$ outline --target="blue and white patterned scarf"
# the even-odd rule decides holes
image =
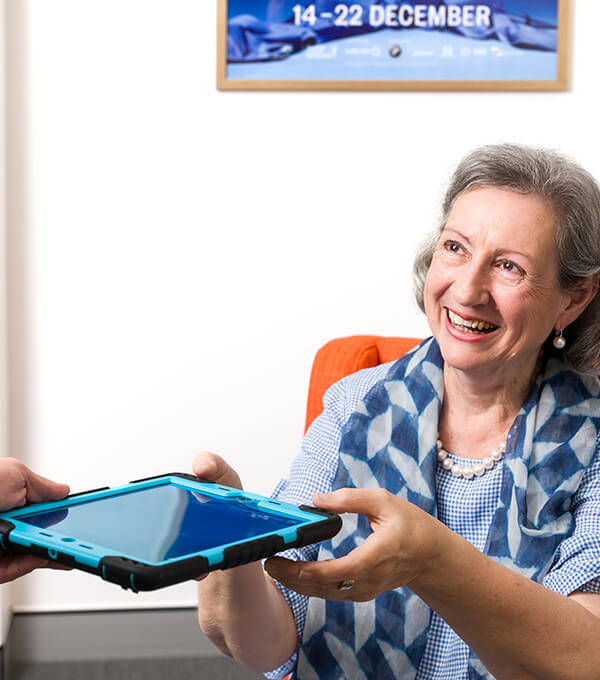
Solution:
[[[567,369],[561,359],[550,357],[509,431],[503,467],[501,498],[490,527],[484,553],[539,583],[552,565],[555,549],[572,531],[574,522],[569,502],[595,452],[600,432],[600,381],[582,379]],[[439,415],[443,397],[443,361],[436,340],[430,339],[392,365],[387,376],[371,389],[344,427],[340,447],[340,461],[333,488],[384,488],[436,516],[436,447]],[[431,612],[427,605],[407,587],[385,592],[370,602],[337,602],[311,598],[298,659],[297,680],[384,680],[391,679],[414,680],[425,648]],[[364,541],[371,531],[365,516],[347,515],[340,533],[320,547],[319,559],[342,557]],[[469,680],[492,677],[472,652],[469,661]]]

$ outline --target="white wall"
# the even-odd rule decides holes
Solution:
[[[422,336],[428,332],[410,296],[410,266],[417,243],[434,223],[444,183],[453,164],[471,147],[485,142],[514,141],[559,147],[599,175],[596,27],[600,24],[600,2],[578,0],[574,10],[573,78],[569,93],[222,93],[215,91],[216,3],[193,0],[8,0],[11,13],[11,170],[14,175],[9,207],[11,395],[12,451],[38,470],[79,490],[174,470],[189,470],[195,452],[207,447],[229,458],[250,490],[268,493],[300,445],[311,358],[318,347],[332,337],[358,333]],[[43,573],[31,575],[14,586],[13,599],[19,611],[193,603],[192,583],[136,597],[86,574]]]
[[[7,429],[7,374],[6,333],[6,269],[3,265],[6,259],[6,240],[5,167],[5,88],[4,47],[5,11],[4,0],[0,0],[0,457],[7,455],[8,442]],[[8,626],[10,608],[7,595],[4,589],[0,589],[0,646],[4,644]]]

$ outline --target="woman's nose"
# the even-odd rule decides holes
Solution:
[[[470,262],[462,267],[456,273],[456,277],[452,286],[452,292],[457,302],[465,307],[470,306],[477,306],[487,304],[490,298],[487,275],[482,267],[473,262]]]

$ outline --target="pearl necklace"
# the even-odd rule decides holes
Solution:
[[[492,469],[503,457],[505,452],[506,444],[504,441],[486,457],[478,461],[473,465],[462,465],[454,462],[448,457],[448,453],[443,447],[443,442],[439,438],[437,441],[437,459],[443,469],[449,471],[455,476],[470,479],[476,476],[480,476],[484,474],[486,470]]]

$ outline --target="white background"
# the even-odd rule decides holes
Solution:
[[[5,163],[0,163],[0,209],[2,216],[0,216],[0,456],[7,456],[8,440],[7,405],[6,401],[7,395],[6,313],[6,268],[4,264],[6,260],[5,245],[5,221],[4,217],[6,209],[5,192]],[[5,89],[5,74],[4,51],[0,50],[0,129],[4,132],[0,133],[0,159],[5,158]],[[4,642],[4,634],[8,627],[9,608],[4,589],[0,593],[0,643]],[[4,36],[4,13],[0,11],[0,36]]]
[[[424,336],[428,330],[411,297],[411,263],[418,244],[436,222],[445,182],[456,161],[476,144],[509,141],[558,147],[600,177],[597,124],[600,2],[579,0],[573,5],[571,90],[559,93],[224,93],[216,91],[216,2],[203,0],[6,0],[8,55],[8,165],[7,230],[10,452],[47,476],[70,483],[74,492],[170,471],[189,471],[195,453],[205,447],[224,455],[239,472],[247,489],[268,494],[298,449],[303,431],[305,403],[312,355],[332,337],[361,333]],[[192,604],[195,596],[192,582],[151,594],[132,595],[87,574],[38,572],[10,586],[9,596],[17,612]]]

